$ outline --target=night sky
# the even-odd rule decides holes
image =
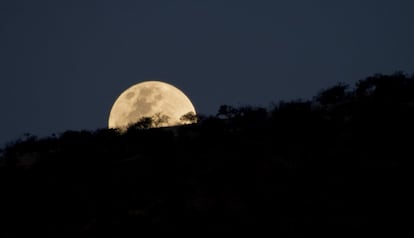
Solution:
[[[287,0],[283,1],[241,0],[182,0],[115,1],[1,0],[0,6],[0,104],[2,111],[0,119],[0,148],[7,142],[17,139],[24,133],[46,136],[68,130],[91,130],[106,127],[110,108],[117,97],[123,90],[136,83],[147,80],[161,80],[172,84],[184,91],[192,101],[197,111],[203,114],[215,114],[221,104],[262,106],[266,107],[281,100],[310,99],[321,89],[342,82],[353,84],[358,80],[377,73],[389,74],[399,70],[413,74],[414,58],[414,1],[410,0]]]

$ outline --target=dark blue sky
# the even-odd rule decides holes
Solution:
[[[110,107],[120,93],[129,86],[145,80],[157,79],[173,84],[185,92],[193,102],[197,111],[206,114],[214,114],[221,104],[268,106],[271,102],[301,98],[309,99],[317,93],[319,89],[341,82],[353,83],[375,73],[392,73],[398,69],[413,74],[414,58],[414,0],[287,0],[283,1],[239,0],[183,0],[113,1],[1,0],[0,5],[0,103],[2,109],[0,120],[0,148],[4,142],[16,139],[26,132],[42,136],[67,130],[94,129],[106,127]]]

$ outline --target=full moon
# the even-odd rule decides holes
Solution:
[[[126,129],[131,125],[138,122],[140,119],[148,117],[159,122],[150,127],[160,127],[180,125],[191,123],[182,119],[182,115],[194,115],[196,114],[194,106],[186,95],[179,89],[169,84],[158,81],[146,81],[134,85],[122,92],[113,105],[109,115],[108,126],[110,128]]]

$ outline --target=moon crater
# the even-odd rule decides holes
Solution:
[[[127,99],[132,99],[134,97],[135,93],[131,92],[130,92],[126,95]]]

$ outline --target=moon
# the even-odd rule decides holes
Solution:
[[[113,105],[110,112],[108,123],[109,128],[121,129],[125,130],[131,125],[137,122],[144,117],[149,117],[154,119],[154,117],[162,117],[164,120],[157,124],[150,127],[161,127],[181,125],[191,123],[182,119],[182,116],[189,113],[195,115],[196,113],[195,109],[189,98],[179,89],[167,83],[159,81],[146,81],[134,85],[122,92]]]

